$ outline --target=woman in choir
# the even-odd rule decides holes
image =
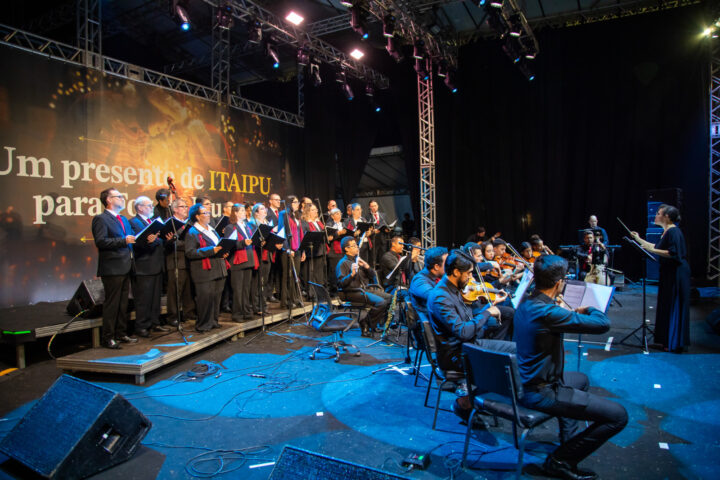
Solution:
[[[321,285],[326,286],[325,265],[326,261],[327,247],[324,241],[321,247],[312,252],[312,256],[308,251],[308,257],[304,264],[304,277],[310,281]],[[302,227],[304,233],[311,232],[324,232],[325,227],[323,223],[319,218],[319,212],[317,206],[312,203],[304,206],[302,216]]]
[[[198,317],[195,327],[196,331],[203,332],[220,327],[218,321],[222,293],[227,272],[226,258],[216,258],[215,256],[220,250],[218,234],[210,226],[211,215],[210,210],[201,204],[195,204],[190,208],[188,225],[192,225],[185,236],[185,254],[188,261],[192,280],[196,294],[196,306]]]
[[[252,274],[259,266],[258,257],[251,240],[253,232],[252,228],[247,224],[246,209],[243,204],[237,203],[232,206],[229,218],[230,220],[223,233],[226,238],[234,234],[237,239],[236,251],[230,256],[231,272],[231,277],[230,281],[233,293],[232,312],[232,321],[237,322],[253,319],[253,305],[251,293]]]
[[[264,239],[259,246],[255,246],[255,250],[259,260],[260,265],[257,269],[253,270],[252,289],[253,305],[253,311],[256,315],[260,315],[262,311],[267,311],[267,303],[265,300],[270,294],[271,287],[268,283],[271,259],[277,254],[268,250],[273,247],[267,244]],[[267,208],[261,203],[256,203],[252,209],[252,218],[249,223],[254,233],[258,229],[260,225],[270,225],[267,219]],[[276,248],[282,248],[282,243],[274,246]]]
[[[289,308],[302,305],[299,290],[300,285],[298,281],[301,270],[301,264],[305,259],[305,253],[298,250],[302,240],[303,232],[301,221],[300,200],[293,195],[289,195],[286,200],[286,208],[280,212],[279,222],[280,228],[284,228],[286,240],[281,260],[282,264],[281,301],[281,308]]]

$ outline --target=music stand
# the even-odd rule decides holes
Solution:
[[[262,250],[264,247],[263,242],[267,242],[267,237],[271,234],[272,227],[265,224],[258,224],[258,227],[253,234],[251,238],[253,246],[261,253],[258,256],[258,261],[260,264],[258,267],[259,282],[260,290],[260,303],[262,323],[261,332],[250,339],[246,343],[246,345],[250,343],[262,333],[264,333],[266,328],[265,321],[265,317],[266,313],[265,309],[264,284],[264,279],[262,273]]]
[[[304,235],[300,245],[298,251],[309,251],[308,261],[309,259],[309,277],[308,281],[316,281],[313,277],[314,273],[313,260],[313,253],[316,251],[322,251],[326,239],[326,235],[324,231],[307,231]]]
[[[647,331],[654,336],[654,332],[649,325],[649,321],[646,317],[646,292],[647,258],[657,263],[657,259],[640,245],[639,243],[632,239],[624,235],[623,239],[632,245],[636,251],[640,252],[640,261],[642,262],[643,274],[641,281],[642,287],[642,321],[640,326],[636,328],[622,339],[619,343],[620,344],[631,346],[638,346],[638,345],[624,343],[631,337],[637,337],[637,332],[642,329],[642,335],[639,339],[642,343],[639,347],[644,348],[644,353],[649,353],[647,337]]]
[[[394,305],[391,304],[391,308],[397,305],[397,298],[400,288],[400,281],[402,277],[400,270],[407,267],[403,266],[411,256],[409,252],[407,255],[401,258],[391,272],[386,277],[388,280],[392,278],[394,279],[394,290],[393,288]],[[402,347],[404,346],[400,343],[393,341],[388,338],[388,330],[394,316],[394,312],[391,310],[388,314],[388,318],[385,323],[380,339],[379,339],[366,346],[371,347],[379,343],[383,342],[397,346]],[[398,364],[410,363],[409,348],[409,328],[408,331],[408,342],[406,345],[406,356],[405,361]],[[393,367],[392,365],[373,372],[371,373]],[[399,339],[400,332],[398,329],[398,341]]]

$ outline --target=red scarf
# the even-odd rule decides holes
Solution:
[[[302,229],[298,228],[298,226],[294,218],[289,218],[288,221],[290,227],[291,233],[291,247],[295,252],[299,247],[303,237]]]
[[[211,270],[211,263],[210,258],[207,257],[202,259],[202,268],[205,270]],[[201,232],[200,232],[198,236],[198,240],[199,246],[204,249],[207,245],[207,243],[204,238]]]
[[[238,237],[238,241],[243,241],[243,248],[236,250],[233,259],[233,264],[237,265],[244,263],[248,261],[248,257],[247,248],[252,248],[253,254],[253,268],[256,269],[258,268],[258,260],[257,253],[252,246],[248,247],[244,245],[244,240],[246,239],[243,234],[242,231],[236,223],[234,227],[237,233]],[[249,229],[249,225],[245,227]]]
[[[322,231],[323,228],[324,230],[324,225],[321,220],[318,219],[317,222],[320,225],[319,230],[315,228],[315,223],[313,222],[308,222],[308,227],[309,231]],[[330,249],[328,245],[326,245],[326,250],[329,254]],[[339,253],[341,252],[336,252]]]

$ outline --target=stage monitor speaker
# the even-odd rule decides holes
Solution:
[[[69,314],[74,316],[79,314],[82,310],[87,310],[83,317],[88,318],[99,317],[102,313],[102,306],[105,297],[104,292],[104,288],[101,279],[97,278],[89,280],[84,280],[78,287],[75,293],[69,302],[66,309]]]
[[[720,335],[720,309],[715,309],[710,313],[706,319],[706,321],[714,333]]]
[[[151,427],[151,422],[123,397],[116,392],[64,374],[51,387],[45,394],[27,413],[0,443],[0,451],[46,478],[53,479],[85,478],[129,459],[133,454]]]
[[[399,479],[408,480],[408,477],[401,476],[387,472],[320,454],[289,446],[285,446],[274,467],[268,480],[305,480],[309,479],[318,480],[354,479],[359,480],[382,480]]]

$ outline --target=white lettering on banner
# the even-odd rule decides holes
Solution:
[[[38,158],[31,156],[17,155],[18,165],[18,171],[17,176],[22,177],[45,178],[52,178],[50,161],[46,158]],[[17,148],[6,146],[4,147],[7,152],[7,169],[0,171],[0,175],[7,175],[11,173],[13,169],[13,153]],[[28,175],[28,164],[31,164],[31,173]],[[42,166],[42,176],[40,172]]]
[[[59,196],[55,197],[48,195],[33,195],[35,206],[35,219],[33,224],[40,225],[46,224],[45,218],[52,215],[59,216],[94,216],[100,214],[104,209],[98,197],[75,197]]]

